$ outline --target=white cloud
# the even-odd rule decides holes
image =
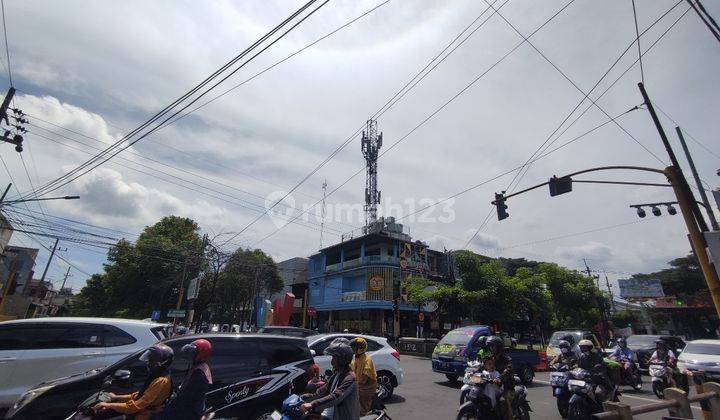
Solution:
[[[592,261],[594,263],[607,263],[613,256],[613,249],[606,244],[592,241],[576,246],[566,246],[556,248],[555,253],[559,256],[568,260],[575,261],[577,264],[577,261],[585,259]]]
[[[469,245],[473,249],[480,251],[492,251],[497,250],[500,246],[499,240],[496,236],[483,232],[477,232],[477,233],[472,240]],[[476,230],[474,229],[470,229],[465,232],[465,236],[469,239],[475,234]]]

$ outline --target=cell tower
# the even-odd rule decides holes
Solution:
[[[327,182],[325,179],[322,185],[323,194],[321,213],[320,239],[320,248],[318,249],[322,249],[323,239],[324,227],[326,212],[326,198]]]
[[[380,202],[381,193],[377,187],[377,173],[378,175],[377,163],[379,155],[379,150],[382,145],[382,133],[378,133],[377,126],[377,121],[372,119],[367,121],[366,128],[363,132],[361,143],[361,149],[366,161],[366,175],[365,204],[366,228],[372,225],[377,219],[377,207]]]

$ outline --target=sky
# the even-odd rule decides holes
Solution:
[[[670,188],[575,183],[571,193],[551,198],[545,187],[508,199],[510,218],[498,222],[491,204],[495,192],[507,190],[521,165],[545,142],[551,152],[526,167],[509,192],[547,181],[551,177],[598,166],[625,165],[665,168],[670,161],[647,110],[633,108],[643,103],[637,84],[642,78],[660,116],[685,172],[690,173],[673,129],[676,121],[685,130],[689,147],[707,189],[717,188],[720,148],[717,141],[720,46],[697,16],[682,0],[635,0],[640,32],[671,10],[641,37],[643,74],[640,70],[631,1],[549,0],[497,0],[498,15],[483,1],[331,1],[211,92],[199,104],[237,85],[375,7],[373,11],[179,121],[143,139],[98,168],[47,196],[79,194],[81,199],[17,205],[17,218],[56,216],[104,227],[108,237],[134,240],[142,229],[168,214],[190,217],[226,247],[260,247],[278,260],[316,253],[321,243],[320,201],[327,182],[323,246],[341,241],[341,235],[362,226],[365,176],[359,136],[351,137],[410,81],[412,87],[376,119],[383,134],[378,181],[382,194],[381,213],[399,218],[413,237],[440,249],[469,249],[487,255],[551,261],[570,267],[606,271],[611,280],[665,268],[668,261],[690,252],[681,215],[639,218],[629,204],[674,201]],[[29,116],[22,157],[6,144],[0,152],[15,183],[10,199],[61,176],[136,127],[215,71],[302,5],[299,1],[232,2],[142,1],[115,2],[7,0],[5,6],[10,64],[16,95],[14,104]],[[70,262],[73,266],[68,284],[78,290],[90,274],[101,271],[107,250],[63,240],[47,276],[58,286]],[[633,171],[605,171],[581,175],[575,179],[663,182],[663,175]],[[268,214],[253,222],[270,205],[284,196],[348,139],[348,144]],[[1,55],[0,83],[9,88],[7,56]],[[13,244],[37,247],[36,241],[15,233]],[[312,214],[274,232],[299,213],[293,206]],[[50,253],[42,248],[35,271],[41,272]],[[712,16],[720,16],[718,3],[704,2]],[[476,187],[429,209],[420,210],[472,187]],[[423,68],[433,69],[419,81],[414,78]],[[588,100],[566,119],[597,83]],[[447,59],[430,61],[444,51]]]

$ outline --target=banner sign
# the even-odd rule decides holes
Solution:
[[[620,296],[625,299],[656,298],[665,296],[660,279],[619,279],[618,282],[620,289]]]
[[[172,318],[184,318],[186,315],[186,310],[181,310],[173,309],[168,311],[167,316],[167,317]]]
[[[200,288],[200,277],[197,277],[190,280],[189,285],[187,291],[187,295],[186,299],[189,300],[195,299],[198,297]]]

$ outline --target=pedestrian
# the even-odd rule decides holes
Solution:
[[[372,360],[367,354],[368,345],[366,340],[361,337],[357,337],[351,341],[351,347],[355,355],[352,363],[351,368],[355,374],[358,385],[358,391],[361,417],[365,415],[371,410],[373,402],[376,396],[377,388],[377,374]]]

